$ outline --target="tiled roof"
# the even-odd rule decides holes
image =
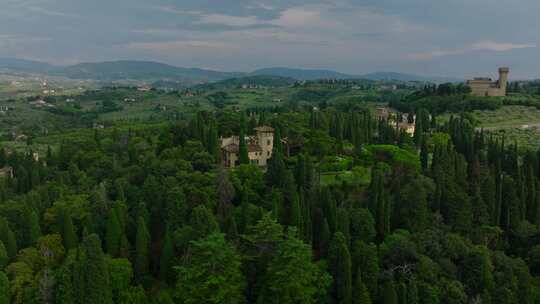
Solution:
[[[261,126],[253,129],[256,131],[263,132],[274,132],[274,128],[273,128],[269,126]]]
[[[238,153],[239,149],[239,146],[237,144],[231,143],[233,144],[230,144],[222,148],[227,152],[232,153]]]

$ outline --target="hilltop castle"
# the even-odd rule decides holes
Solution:
[[[509,68],[503,67],[499,69],[499,80],[494,82],[491,78],[475,78],[472,80],[468,80],[466,84],[470,87],[473,95],[478,96],[493,96],[491,97],[500,96],[506,96],[506,91],[508,80]]]
[[[274,128],[267,126],[261,126],[254,129],[257,132],[255,136],[245,137],[248,150],[248,156],[251,164],[263,167],[267,166],[268,161],[272,156],[274,136]],[[226,167],[236,167],[239,163],[239,136],[234,136],[221,139],[222,161]]]

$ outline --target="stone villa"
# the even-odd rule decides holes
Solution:
[[[475,78],[472,80],[468,80],[466,83],[471,89],[473,95],[478,96],[488,96],[495,97],[497,96],[502,97],[506,96],[506,92],[507,84],[508,80],[509,68],[503,67],[499,69],[499,81],[494,81],[490,78]]]
[[[10,166],[7,166],[0,168],[0,178],[4,177],[8,177],[13,178],[13,168]]]
[[[268,161],[272,155],[274,135],[274,128],[267,126],[261,126],[254,129],[257,135],[251,136],[245,138],[248,150],[248,156],[251,164],[263,167],[267,166]],[[226,138],[222,138],[221,141],[222,161],[225,166],[230,168],[237,166],[239,162],[239,135]]]

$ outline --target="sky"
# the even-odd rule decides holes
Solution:
[[[540,20],[537,16],[540,9],[540,1],[534,0],[379,0],[175,0],[0,0],[0,57],[12,57],[37,60],[65,65],[91,61],[126,60],[150,60],[186,67],[196,67],[227,71],[249,71],[266,67],[318,68],[333,69],[344,73],[359,74],[381,71],[392,71],[423,75],[456,77],[495,76],[499,66],[508,66],[511,70],[510,79],[540,78]]]

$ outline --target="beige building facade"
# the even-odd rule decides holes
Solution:
[[[272,156],[274,136],[274,128],[267,126],[261,126],[254,129],[256,133],[254,136],[250,136],[245,138],[248,150],[248,156],[251,164],[263,167],[267,167],[268,161]],[[239,136],[231,136],[233,137],[223,138],[221,140],[222,162],[224,166],[233,168],[239,164]]]
[[[470,87],[473,95],[478,96],[502,97],[506,96],[507,87],[508,81],[509,68],[503,67],[499,69],[499,81],[493,81],[489,78],[476,78],[472,80],[468,80],[466,84]]]

